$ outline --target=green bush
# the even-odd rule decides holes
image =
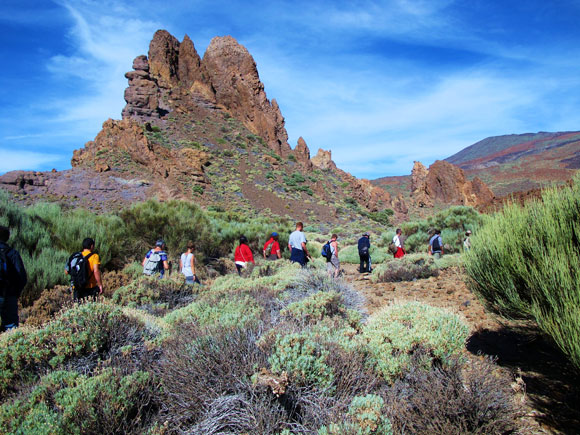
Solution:
[[[393,433],[390,421],[384,414],[384,400],[379,396],[373,394],[369,394],[363,397],[361,396],[354,397],[350,405],[346,415],[347,419],[343,422],[323,427],[318,431],[318,435],[342,435],[346,434],[359,435],[368,435],[372,434],[389,435]]]
[[[125,258],[124,244],[118,241],[124,239],[124,229],[122,221],[117,216],[107,215],[96,215],[81,209],[63,211],[58,205],[41,203],[27,208],[16,205],[5,191],[0,190],[0,224],[8,226],[11,231],[10,244],[20,252],[29,278],[21,298],[21,303],[25,306],[31,305],[40,295],[44,289],[53,287],[58,284],[67,284],[68,279],[64,273],[65,264],[72,253],[81,250],[82,240],[88,236],[95,239],[103,267],[107,266],[114,259]]]
[[[325,317],[339,315],[346,315],[346,310],[342,303],[342,298],[340,294],[335,292],[319,292],[309,297],[297,302],[291,304],[281,311],[281,315],[294,319],[304,324],[311,324],[321,320]]]
[[[580,214],[580,176],[575,176],[573,187],[545,190],[541,201],[530,201],[524,207],[509,204],[499,213],[488,220],[472,239],[472,248],[466,255],[465,264],[471,289],[481,296],[491,310],[506,317],[533,318],[544,332],[551,336],[576,367],[580,368],[580,320],[577,314],[580,310]]]
[[[410,362],[413,352],[419,348],[426,349],[432,359],[440,360],[443,365],[450,356],[459,354],[463,349],[470,330],[459,317],[442,309],[417,302],[392,305],[370,317],[368,323],[363,327],[362,338],[368,348],[375,370],[387,380],[392,381],[403,375]]]
[[[476,210],[471,207],[461,206],[453,206],[434,215],[424,220],[403,223],[401,226],[403,233],[406,238],[405,245],[407,252],[426,252],[427,250],[431,231],[435,229],[440,229],[446,253],[454,253],[462,251],[462,243],[465,231],[469,229],[476,233],[484,218]]]
[[[255,299],[248,296],[220,298],[216,300],[207,299],[194,302],[182,308],[173,311],[164,317],[164,321],[171,326],[174,327],[184,323],[194,323],[201,326],[218,326],[222,328],[247,327],[257,323],[263,311],[263,307],[259,305]]]
[[[301,385],[316,385],[322,388],[327,388],[333,383],[333,374],[332,370],[325,362],[328,355],[328,351],[315,341],[311,335],[307,332],[283,335],[277,335],[273,352],[268,360],[271,365],[272,372],[280,374],[285,371],[293,381]]]
[[[436,261],[432,257],[425,254],[409,254],[401,258],[391,258],[387,261],[379,265],[374,269],[372,278],[373,282],[390,282],[411,281],[417,279],[424,279],[433,276],[437,276],[439,272]]]
[[[17,387],[16,378],[25,383],[36,380],[39,374],[48,369],[56,369],[72,359],[92,354],[96,356],[107,353],[111,346],[111,336],[131,324],[135,324],[135,320],[127,317],[119,307],[97,303],[89,303],[80,305],[63,312],[53,321],[38,329],[24,327],[0,336],[0,393],[3,395]]]
[[[150,373],[136,372],[124,377],[114,373],[110,367],[92,377],[83,376],[75,372],[57,371],[45,376],[37,387],[24,398],[0,406],[0,433],[11,433],[43,434],[47,433],[62,434],[107,433],[127,432],[142,428],[148,419],[146,414],[150,407],[153,390]]]

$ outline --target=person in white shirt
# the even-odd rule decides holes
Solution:
[[[396,253],[394,253],[394,258],[403,258],[406,253],[404,249],[403,240],[401,239],[402,233],[402,229],[398,228],[394,237],[393,238],[393,243],[397,249]]]

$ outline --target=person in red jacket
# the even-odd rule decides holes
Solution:
[[[234,255],[234,259],[238,273],[241,277],[241,270],[247,267],[247,263],[251,263],[255,264],[253,254],[251,250],[248,245],[248,241],[246,237],[242,235],[239,240],[240,244],[236,249]]]
[[[265,243],[263,250],[263,255],[264,259],[272,260],[276,260],[281,258],[281,254],[279,242],[279,237],[277,232],[273,232],[270,239]]]

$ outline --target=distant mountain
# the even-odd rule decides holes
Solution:
[[[580,166],[580,131],[551,133],[545,132],[500,136],[487,138],[468,147],[445,160],[458,166],[464,170],[469,178],[479,177],[499,196],[531,190],[570,179]]]

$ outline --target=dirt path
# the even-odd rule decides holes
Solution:
[[[580,434],[580,377],[559,350],[554,347],[551,341],[537,330],[534,325],[504,321],[489,313],[467,287],[464,281],[464,274],[460,269],[454,268],[442,271],[439,276],[410,282],[388,283],[372,283],[369,275],[358,273],[358,265],[343,264],[344,278],[366,297],[368,310],[370,314],[396,301],[414,300],[449,309],[460,314],[471,328],[472,333],[466,347],[472,356],[489,355],[497,358],[497,364],[505,370],[509,370],[514,378],[521,377],[525,383],[526,403],[528,407],[526,421],[531,426],[530,433],[539,434]]]

